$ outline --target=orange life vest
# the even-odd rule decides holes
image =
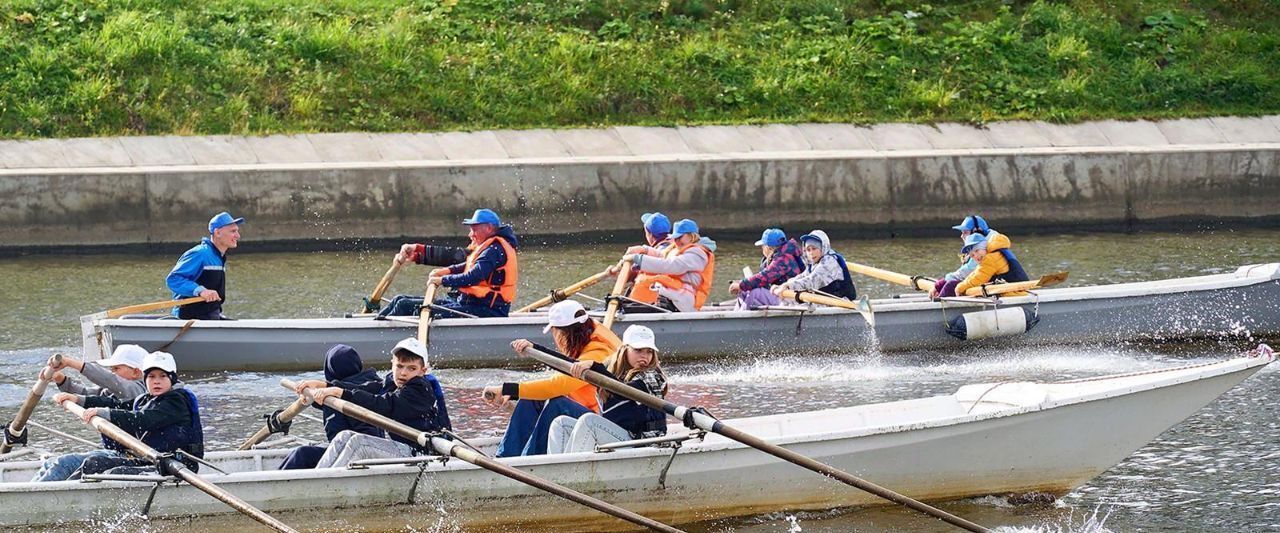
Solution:
[[[515,301],[518,278],[518,263],[516,251],[506,240],[496,235],[486,240],[472,250],[466,261],[466,271],[472,270],[479,256],[495,239],[502,247],[506,256],[506,263],[496,267],[489,277],[472,286],[457,288],[460,292],[479,299],[484,299],[495,293],[509,304]],[[492,281],[497,272],[505,272],[502,285],[495,286]]]
[[[669,246],[664,253],[664,258],[672,258],[695,246],[702,247],[707,256],[707,263],[701,273],[701,282],[695,289],[694,309],[700,309],[708,296],[712,287],[714,272],[714,255],[712,251],[699,243],[695,242],[682,246]],[[639,301],[646,301],[637,296],[637,290],[640,294],[647,295],[651,292],[649,288],[654,283],[658,283],[672,290],[681,290],[685,285],[682,279],[683,274],[640,274],[636,279],[632,297]],[[656,293],[653,299],[650,303],[656,302]]]

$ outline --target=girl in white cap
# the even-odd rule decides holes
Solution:
[[[588,413],[576,418],[562,416],[553,420],[548,437],[548,453],[570,453],[592,451],[598,444],[661,436],[666,434],[666,415],[637,402],[611,394],[600,388],[597,399],[602,407],[601,414]],[[632,325],[624,332],[623,345],[604,363],[583,360],[573,364],[570,374],[579,379],[585,370],[589,369],[625,383],[643,392],[664,398],[667,392],[667,379],[660,365],[653,330],[641,325]]]
[[[548,433],[552,420],[563,415],[575,418],[586,413],[599,411],[595,387],[573,377],[558,374],[549,378],[485,387],[484,398],[490,405],[499,406],[516,399],[516,404],[497,452],[498,458],[522,455],[538,455],[546,453]],[[623,343],[613,332],[588,316],[581,304],[571,299],[554,304],[548,311],[548,324],[544,331],[552,333],[558,351],[575,360],[602,362]],[[518,354],[534,344],[528,340],[519,339],[512,342],[512,347]]]

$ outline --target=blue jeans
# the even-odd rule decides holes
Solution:
[[[480,317],[506,317],[509,313],[509,305],[504,305],[497,307],[491,307],[480,304],[464,304],[452,299],[441,299],[433,302],[435,305]],[[405,295],[396,295],[388,304],[386,308],[379,312],[378,316],[384,318],[388,316],[419,316],[423,298]],[[451,313],[447,310],[431,309],[431,315],[435,318],[464,318],[465,315]]]
[[[75,471],[79,469],[89,457],[111,457],[126,458],[123,454],[112,450],[100,449],[89,452],[69,454],[53,457],[45,460],[36,473],[32,480],[33,482],[54,481],[63,481],[69,479]]]
[[[518,400],[505,433],[497,451],[496,457],[539,455],[547,454],[548,438],[552,423],[558,416],[567,416],[575,419],[591,411],[577,402],[562,396],[543,401]]]

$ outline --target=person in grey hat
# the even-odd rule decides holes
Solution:
[[[240,227],[244,222],[244,217],[236,218],[224,211],[214,216],[208,224],[209,235],[182,255],[166,278],[166,284],[172,292],[174,300],[198,296],[205,301],[174,308],[173,315],[182,319],[219,320],[226,319],[221,307],[226,299],[226,253],[237,246],[240,236]]]

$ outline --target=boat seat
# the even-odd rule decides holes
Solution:
[[[971,411],[976,404],[998,408],[1002,406],[1021,407],[1038,405],[1048,400],[1048,392],[1042,384],[1027,382],[1009,382],[1003,383],[972,384],[961,387],[954,395],[957,401],[964,405]]]

